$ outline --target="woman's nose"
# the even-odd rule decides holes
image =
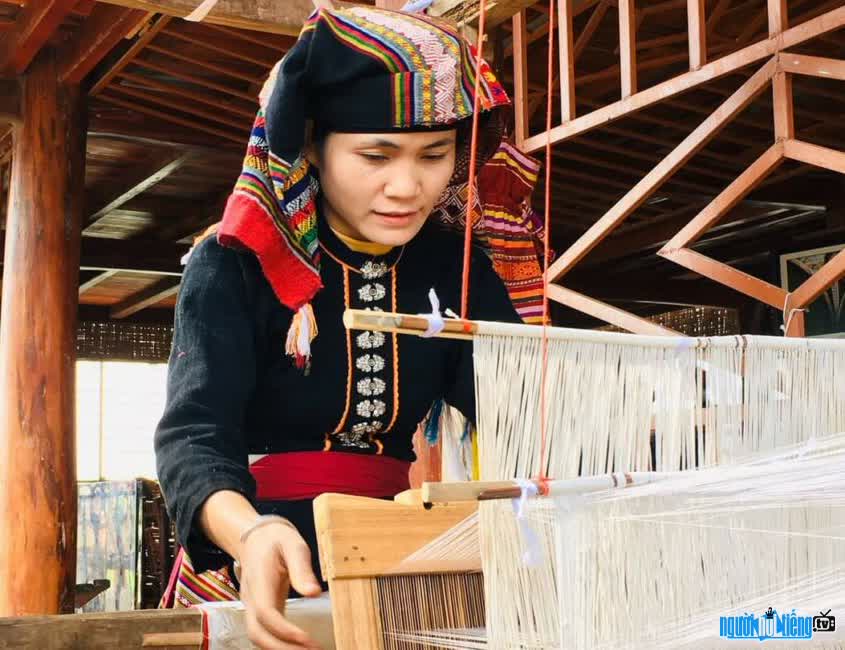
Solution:
[[[419,172],[416,168],[416,165],[408,164],[397,164],[394,168],[388,171],[388,177],[385,187],[385,195],[395,198],[412,198],[417,196],[421,190],[421,181]]]

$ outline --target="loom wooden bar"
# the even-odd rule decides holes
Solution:
[[[730,287],[769,305],[779,310],[784,309],[787,293],[782,289],[722,263],[704,256],[689,249],[680,249],[662,253],[663,257],[715,281]]]
[[[636,36],[636,15],[635,0],[617,0],[619,20],[620,48],[621,96],[624,100],[637,92],[637,59]]]
[[[454,559],[446,558],[428,560],[421,564],[402,566],[406,558],[470,516],[476,510],[473,503],[448,504],[427,510],[420,505],[408,505],[383,500],[335,494],[324,494],[314,501],[314,511],[321,565],[324,577],[329,580],[336,580],[416,573],[470,572],[480,570],[480,560]]]
[[[780,141],[793,139],[795,136],[793,96],[792,87],[792,79],[790,75],[779,71],[774,75],[772,84],[773,93],[774,130],[776,140]]]
[[[714,137],[732,118],[754,100],[769,82],[775,70],[775,60],[770,60],[736,91],[691,133],[665,158],[656,166],[549,267],[546,278],[547,282],[553,282],[569,271],[635,210],[679,168]]]
[[[577,118],[569,123],[554,127],[548,135],[555,144],[594,129],[721,77],[788,48],[845,26],[845,7],[840,7],[790,29],[777,36],[749,46],[709,63],[698,70],[689,72],[651,87],[636,94]],[[524,144],[524,149],[528,154],[545,148],[547,134],[539,133],[528,138]]]
[[[768,33],[769,37],[773,37],[781,33],[787,29],[788,25],[788,21],[787,0],[767,0]]]
[[[384,649],[384,636],[380,633],[382,626],[377,600],[376,585],[372,579],[364,578],[355,578],[351,579],[329,580],[332,597],[333,623],[336,650],[359,650],[364,648],[378,650]]]
[[[526,14],[524,10],[514,16],[512,20],[514,87],[515,137],[517,147],[521,148],[528,136],[529,117],[528,112],[528,76]]]
[[[614,325],[634,334],[653,336],[678,336],[676,332],[628,312],[553,283],[548,283],[547,288],[547,294],[550,299],[592,316],[607,323]]]
[[[797,140],[788,140],[784,142],[784,155],[788,158],[802,162],[806,164],[818,166],[838,173],[845,174],[845,152],[839,151],[825,147]]]
[[[165,648],[182,647],[195,648],[201,648],[204,638],[202,632],[174,632],[168,633],[158,633],[144,634],[141,646],[144,648],[150,647]]]
[[[765,152],[676,234],[666,243],[659,253],[661,255],[683,248],[694,242],[723,217],[732,208],[757,186],[769,174],[783,161],[783,143],[776,143]]]
[[[76,577],[76,497],[74,396],[76,312],[85,157],[84,100],[77,87],[59,85],[55,53],[47,48],[35,58],[21,84],[22,121],[15,134],[3,265],[2,310],[0,314],[0,529],[0,615],[47,614],[69,611],[73,606]]]
[[[511,481],[463,481],[461,482],[423,482],[421,490],[422,502],[427,504],[456,502],[477,500],[479,494],[488,490],[509,489],[515,487],[515,483]]]
[[[780,63],[781,69],[785,72],[810,76],[835,79],[845,81],[845,60],[789,53],[784,52],[780,56]]]
[[[687,5],[688,31],[688,42],[690,62],[690,70],[698,70],[706,63],[707,47],[707,33],[705,16],[706,0],[688,0]]]
[[[345,328],[353,330],[368,330],[387,331],[406,334],[422,335],[429,328],[429,322],[425,317],[419,316],[360,310],[345,310],[343,318]],[[437,335],[443,338],[472,339],[472,334],[477,331],[476,325],[470,321],[446,319],[444,323],[444,329]]]
[[[141,650],[145,635],[196,634],[201,632],[201,615],[198,610],[188,609],[172,610],[144,610],[140,611],[46,616],[30,616],[10,618],[0,618],[0,647],[47,650]],[[193,648],[199,649],[201,644],[195,644]],[[185,637],[175,637],[184,641]]]
[[[557,0],[558,30],[559,66],[561,122],[566,123],[574,119],[576,111],[575,84],[575,57],[573,41],[573,6],[568,0]]]

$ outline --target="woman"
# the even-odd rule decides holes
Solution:
[[[321,593],[312,510],[313,497],[328,491],[387,498],[408,487],[408,469],[413,458],[412,435],[434,401],[443,398],[474,420],[475,411],[470,344],[345,330],[341,318],[346,307],[412,313],[430,313],[429,291],[433,288],[443,308],[460,309],[462,240],[435,223],[446,213],[438,201],[466,179],[475,73],[472,49],[451,29],[424,17],[366,8],[315,13],[282,63],[265,110],[256,120],[242,173],[216,235],[195,246],[185,270],[177,307],[166,409],[155,436],[159,478],[183,548],[181,604],[204,598],[241,598],[246,605],[250,638],[261,647],[311,647],[307,635],[284,619],[282,611],[289,589],[307,596]],[[518,321],[517,313],[486,256],[473,251],[469,316],[477,319]],[[479,165],[496,149],[501,137],[499,109],[509,101],[486,66],[482,67]],[[234,559],[239,566],[239,585],[229,568]]]

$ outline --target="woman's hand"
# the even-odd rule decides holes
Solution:
[[[309,548],[297,530],[288,522],[278,521],[261,527],[251,532],[243,543],[239,554],[240,574],[240,597],[246,608],[247,631],[250,641],[262,650],[284,650],[319,649],[316,643],[302,630],[284,618],[284,609],[290,586],[304,596],[317,597],[322,591],[312,569]]]

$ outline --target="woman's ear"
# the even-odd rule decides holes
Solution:
[[[316,168],[319,168],[319,157],[316,145],[312,141],[306,144],[304,151],[304,155],[309,164]]]
[[[306,124],[305,144],[303,149],[303,153],[307,161],[316,168],[319,168],[319,152],[314,139],[314,127],[313,122],[309,120]]]

